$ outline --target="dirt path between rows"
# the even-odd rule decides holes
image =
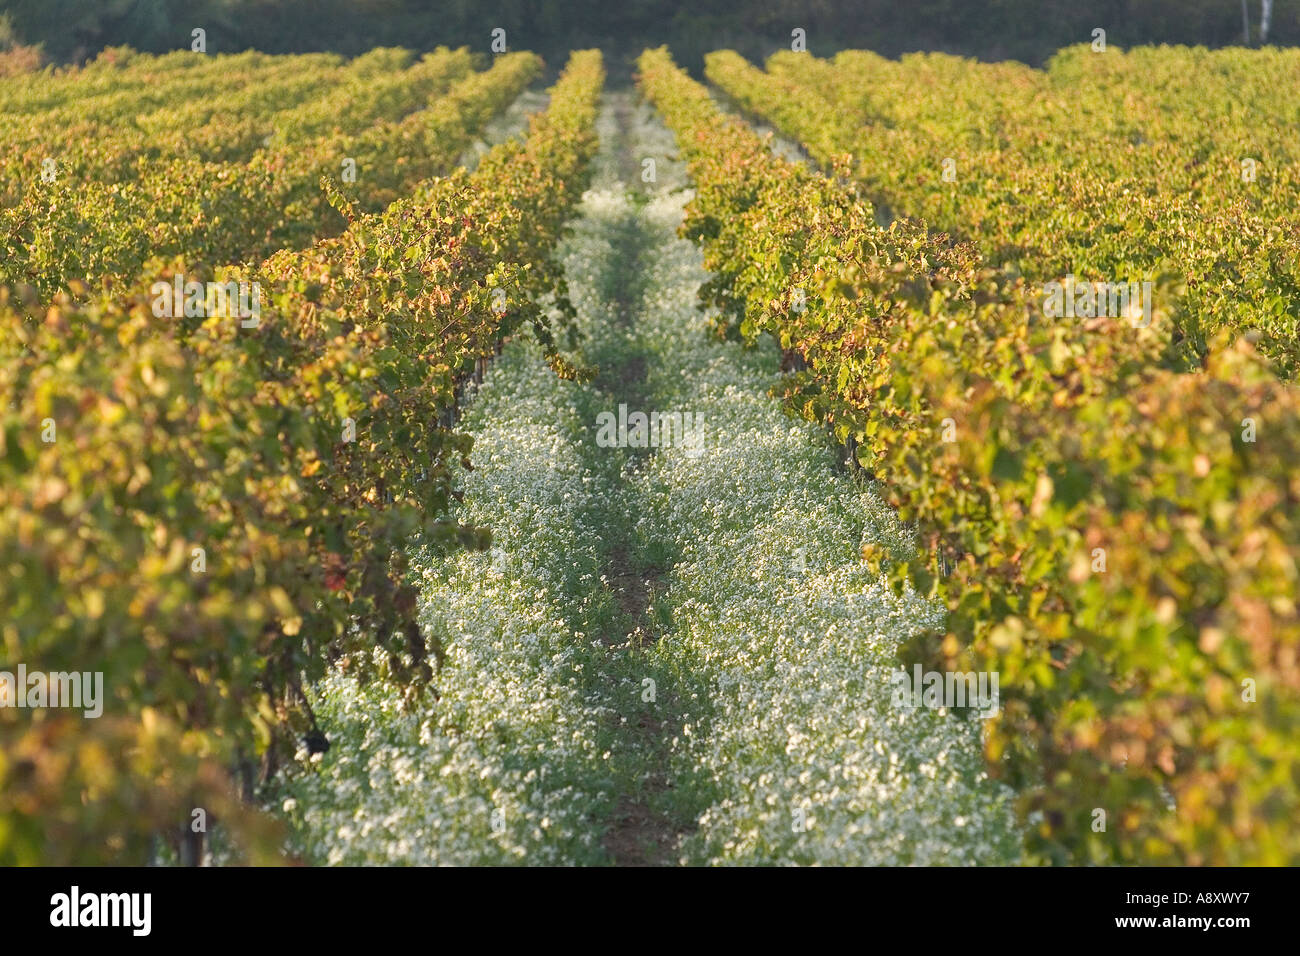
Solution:
[[[639,762],[647,769],[635,792],[620,794],[611,825],[602,842],[616,866],[656,866],[676,864],[676,847],[689,828],[655,808],[655,797],[674,787],[669,768],[668,742],[679,732],[671,716],[676,709],[670,697],[659,696],[658,700],[640,703],[639,711],[627,716],[627,746],[642,757]],[[603,530],[606,540],[613,542],[604,576],[623,614],[623,627],[603,636],[612,653],[633,654],[642,652],[660,638],[650,611],[656,589],[661,586],[668,569],[646,565],[630,535],[635,523],[633,496],[620,500],[628,510],[619,516],[618,505],[611,505],[610,524]],[[632,328],[641,305],[641,282],[648,239],[638,217],[630,216],[617,240],[621,280],[612,291],[618,324],[624,331]],[[615,365],[603,368],[597,382],[613,404],[624,402],[635,408],[643,403],[648,369],[646,357],[634,352]],[[640,190],[640,159],[634,153],[629,133],[633,113],[628,96],[609,98],[618,129],[616,148],[621,186],[630,192]],[[654,450],[627,449],[624,454],[653,454]]]

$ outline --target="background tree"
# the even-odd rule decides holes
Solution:
[[[686,67],[699,71],[704,53],[726,46],[757,59],[788,45],[793,27],[805,28],[810,50],[821,55],[852,46],[894,55],[916,50],[937,50],[994,59],[1014,58],[1039,65],[1061,46],[1086,41],[1095,27],[1106,28],[1109,41],[1123,47],[1152,43],[1224,45],[1243,42],[1243,0],[913,0],[903,5],[894,0],[623,0],[617,4],[602,0],[97,0],[0,0],[21,42],[42,44],[49,57],[64,61],[92,55],[106,46],[127,45],[148,53],[188,48],[193,27],[207,28],[211,51],[227,52],[254,49],[277,53],[329,50],[352,55],[379,45],[398,45],[421,50],[444,44],[486,49],[492,28],[503,27],[512,48],[535,50],[557,65],[572,48],[600,46],[626,68],[643,47],[667,43]],[[1292,6],[1261,0],[1258,41],[1288,44],[1300,41],[1300,23]]]

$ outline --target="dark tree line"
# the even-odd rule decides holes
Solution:
[[[1159,42],[1215,46],[1243,42],[1242,0],[692,0],[683,4],[649,0],[247,0],[0,0],[0,10],[17,42],[42,45],[46,56],[58,61],[76,60],[113,44],[156,52],[188,47],[193,27],[206,28],[210,52],[233,52],[251,48],[276,53],[330,50],[352,55],[381,44],[424,49],[443,44],[487,49],[493,28],[505,28],[510,47],[536,50],[552,60],[576,46],[599,45],[615,56],[634,53],[647,45],[670,44],[681,63],[697,68],[703,52],[726,46],[758,58],[789,42],[792,28],[803,27],[813,53],[830,53],[845,47],[865,47],[889,54],[928,49],[1039,63],[1060,46],[1089,40],[1093,27],[1105,27],[1110,44],[1125,46]],[[1269,42],[1290,45],[1300,40],[1300,0],[1284,0],[1271,6]],[[1263,0],[1248,0],[1252,42],[1258,42]]]

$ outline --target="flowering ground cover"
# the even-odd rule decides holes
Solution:
[[[914,547],[906,531],[875,494],[839,466],[830,443],[815,427],[789,419],[768,391],[780,376],[776,349],[711,341],[695,293],[706,277],[696,248],[676,234],[689,193],[671,136],[647,106],[611,93],[597,127],[602,139],[595,181],[559,254],[576,314],[573,360],[596,373],[582,385],[557,379],[527,338],[511,340],[471,400],[462,426],[475,438],[462,507],[464,521],[493,528],[492,550],[444,556],[416,549],[424,579],[421,620],[448,650],[433,693],[413,702],[334,674],[316,688],[316,716],[338,746],[302,760],[283,779],[277,805],[292,828],[291,848],[313,860],[336,863],[991,863],[1017,860],[1020,845],[1007,791],[984,774],[978,718],[964,713],[896,706],[892,683],[900,641],[938,619],[942,609],[911,593],[898,596],[860,558],[864,543],[894,553]],[[620,407],[658,416],[689,415],[694,431],[598,443],[596,422]]]

